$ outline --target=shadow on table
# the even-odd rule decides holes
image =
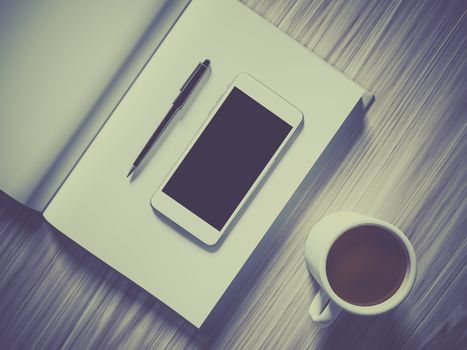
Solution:
[[[323,334],[318,337],[317,349],[327,350],[346,349],[375,349],[382,350],[386,349],[390,350],[403,348],[403,344],[401,336],[404,332],[401,328],[400,316],[393,311],[386,314],[370,317],[366,317],[358,316],[347,313],[340,315],[332,325],[323,330]]]

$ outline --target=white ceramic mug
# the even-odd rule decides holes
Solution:
[[[403,301],[410,291],[414,283],[416,274],[416,257],[413,247],[405,235],[395,226],[381,220],[352,212],[337,212],[322,218],[312,229],[306,241],[305,254],[307,266],[315,280],[320,284],[320,289],[310,305],[309,312],[312,319],[325,327],[331,324],[342,310],[359,315],[374,315],[386,312],[392,309]],[[356,227],[369,225],[379,226],[394,235],[405,249],[407,260],[405,277],[399,289],[388,299],[376,305],[362,306],[349,303],[338,296],[331,288],[326,271],[326,260],[331,247],[336,240],[344,233]]]

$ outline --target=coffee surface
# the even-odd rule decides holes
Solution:
[[[390,298],[399,288],[403,281],[406,271],[407,259],[405,251],[402,245],[394,235],[381,227],[368,225],[351,229],[339,237],[333,244],[327,257],[326,270],[331,287],[338,296],[349,303],[362,306],[368,306],[378,304]]]

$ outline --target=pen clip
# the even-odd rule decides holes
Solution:
[[[180,91],[183,91],[187,85],[191,80],[193,77],[199,70],[201,66],[201,64],[198,64],[198,66],[196,68],[191,74],[180,89]]]

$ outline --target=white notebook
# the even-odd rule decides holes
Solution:
[[[363,89],[236,0],[193,0],[184,13],[67,178],[44,212],[45,218],[60,231],[152,294],[197,327],[201,326],[278,216],[353,108],[368,96]],[[176,228],[155,215],[150,205],[151,197],[204,120],[212,106],[239,72],[247,72],[299,108],[304,114],[303,128],[221,245],[218,250],[208,250],[178,232]],[[130,165],[168,109],[178,90],[198,62],[206,58],[211,60],[212,72],[196,98],[151,155],[139,175],[131,182],[125,177]]]

